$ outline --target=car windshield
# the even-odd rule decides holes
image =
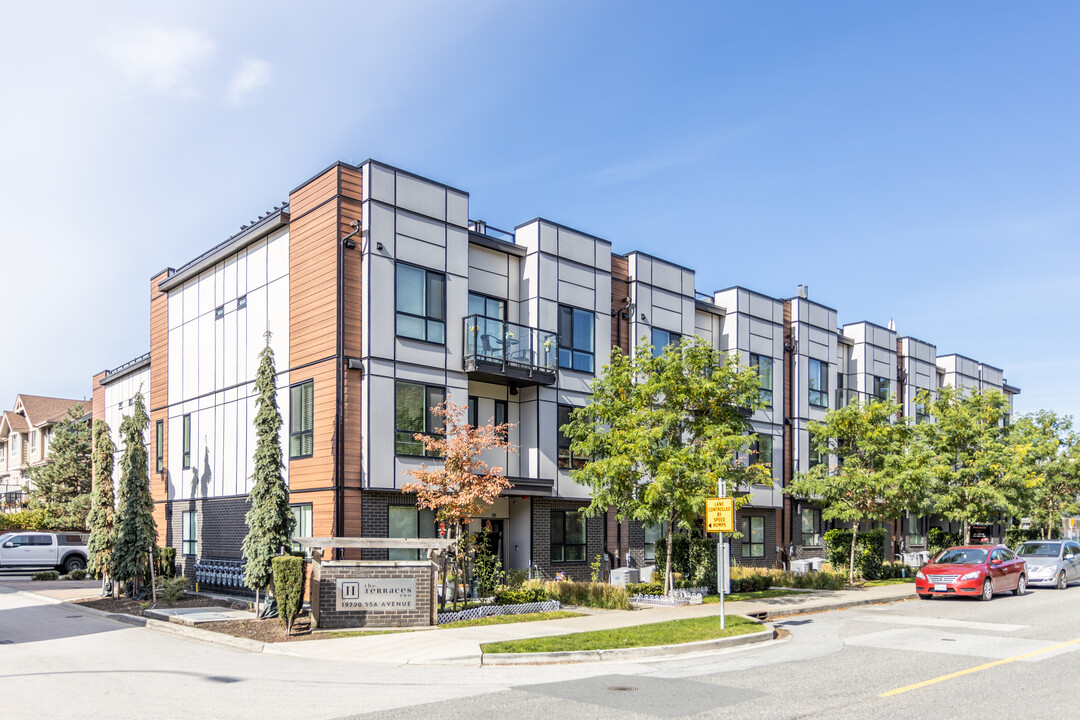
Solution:
[[[1032,556],[1043,557],[1057,557],[1060,550],[1060,543],[1056,542],[1027,542],[1018,547],[1017,554],[1026,557]]]
[[[0,534],[0,543],[2,543],[6,541],[11,538],[14,534],[15,533],[7,532],[9,533]]]
[[[986,562],[987,550],[983,549],[969,548],[953,548],[943,551],[935,560],[935,564],[979,564]]]

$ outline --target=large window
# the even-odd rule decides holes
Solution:
[[[812,358],[808,360],[808,400],[810,405],[824,408],[828,408],[828,364]]]
[[[566,306],[560,306],[558,324],[559,346],[559,367],[591,373],[594,369],[594,313]]]
[[[822,545],[822,539],[820,534],[821,528],[821,511],[815,508],[803,507],[800,511],[800,517],[802,540],[802,544],[815,546]]]
[[[647,563],[655,561],[656,544],[660,542],[666,537],[667,523],[655,523],[644,526],[644,558]]]
[[[888,378],[878,377],[874,377],[874,395],[877,400],[886,401],[890,398],[890,381]]]
[[[559,510],[551,512],[551,530],[550,535],[551,547],[550,558],[552,563],[573,562],[585,562],[586,548],[586,528],[585,519],[578,511],[565,511]]]
[[[478,315],[483,317],[501,321],[506,319],[505,314],[505,300],[499,299],[476,293],[470,292],[468,295],[468,315]]]
[[[652,328],[652,335],[653,357],[659,357],[669,345],[677,345],[681,339],[681,335],[673,332],[656,328]]]
[[[399,380],[396,384],[395,417],[395,450],[397,454],[419,456],[428,455],[433,457],[435,453],[426,453],[422,442],[413,437],[418,433],[431,435],[442,424],[430,409],[445,400],[445,388],[437,386],[428,386]]]
[[[182,449],[182,469],[189,469],[191,466],[191,418],[190,414],[185,414],[182,419],[183,426]]]
[[[570,414],[575,408],[565,405],[559,405],[557,411],[557,439],[558,467],[580,469],[585,465],[587,458],[572,453],[571,446],[571,439],[565,435],[562,428],[570,422]]]
[[[752,353],[749,355],[749,364],[756,369],[759,377],[760,387],[760,397],[762,402],[767,406],[771,407],[773,403],[773,358]]]
[[[446,282],[444,274],[405,264],[399,262],[396,267],[396,334],[399,336],[441,344],[445,343],[445,290]]]
[[[773,436],[758,434],[750,447],[749,458],[750,465],[761,464],[767,464],[769,467],[769,475],[773,478]]]
[[[197,541],[198,537],[197,520],[197,511],[184,511],[182,514],[182,555],[197,555]]]
[[[305,503],[290,506],[294,519],[294,528],[291,536],[294,540],[291,544],[292,549],[295,553],[304,550],[305,554],[310,557],[310,548],[304,548],[294,539],[304,537],[312,537],[312,525],[313,503]]]
[[[415,506],[389,506],[388,511],[389,538],[431,538],[436,537],[436,528],[434,511],[426,509],[419,509]],[[388,560],[394,560],[415,561],[421,559],[421,550],[396,548],[388,550]]]
[[[756,516],[740,518],[740,531],[742,535],[741,554],[742,558],[764,558],[764,540],[765,536],[764,523],[764,517]]]
[[[508,403],[504,400],[494,400],[494,424],[497,426],[508,423]]]
[[[163,429],[164,421],[158,420],[155,425],[155,451],[156,471],[160,473],[164,468]]]
[[[38,430],[31,430],[29,434],[29,444],[31,456],[37,453],[37,442]]]
[[[916,423],[929,422],[930,416],[928,405],[929,404],[916,402],[915,407],[915,413]]]
[[[313,380],[309,380],[290,387],[290,431],[289,454],[290,459],[306,458],[313,456],[313,413],[314,409]]]

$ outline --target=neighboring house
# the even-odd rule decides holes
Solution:
[[[93,377],[92,390],[93,394],[92,407],[93,420],[105,420],[110,430],[110,435],[115,447],[113,470],[114,491],[118,488],[121,475],[121,461],[125,451],[120,428],[123,419],[133,413],[134,396],[141,391],[149,412],[150,354],[147,353],[111,370],[102,372]],[[144,433],[144,441],[147,445],[147,450],[150,473],[156,472],[150,446],[151,435],[149,426]]]
[[[823,554],[821,508],[781,492],[795,475],[829,459],[810,455],[808,424],[853,399],[901,397],[907,414],[922,414],[913,397],[919,389],[935,390],[952,367],[941,369],[935,347],[865,321],[839,327],[836,310],[809,300],[805,289],[784,300],[738,286],[708,294],[695,291],[695,271],[641,252],[612,253],[611,242],[541,218],[533,219],[506,233],[469,218],[468,193],[369,159],[357,166],[338,162],[291,191],[287,202],[177,269],[167,269],[151,279],[150,353],[95,378],[94,417],[113,413],[112,430],[139,385],[148,399],[151,482],[161,543],[182,549],[179,560],[188,574],[196,557],[240,558],[255,447],[255,373],[267,331],[276,358],[285,466],[299,536],[427,537],[439,532],[431,512],[417,510],[414,496],[402,493],[409,469],[431,461],[413,436],[436,427],[427,409],[447,398],[468,407],[473,422],[510,422],[513,453],[490,451],[486,459],[503,466],[514,487],[473,522],[473,529],[489,525],[505,567],[586,579],[598,554],[612,567],[649,563],[667,528],[602,517],[584,520],[575,511],[588,503],[588,489],[570,480],[570,471],[588,460],[574,455],[560,429],[571,410],[589,402],[589,388],[614,346],[628,353],[644,337],[658,350],[691,333],[759,368],[764,406],[748,419],[755,443],[745,462],[770,462],[774,486],[751,488],[751,503],[741,510],[732,556],[742,564],[771,565]],[[920,533],[896,522],[889,530],[896,537]],[[371,559],[404,557],[384,550],[364,552]],[[996,387],[1017,393],[996,374]]]
[[[24,490],[29,480],[25,475],[28,469],[45,463],[55,425],[66,417],[70,409],[79,406],[83,411],[84,418],[88,419],[90,406],[88,401],[19,394],[11,411],[4,411],[0,421],[0,509],[11,509],[21,507],[25,499]]]

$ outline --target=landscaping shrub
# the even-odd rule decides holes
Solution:
[[[508,589],[515,589],[519,588],[526,583],[529,579],[528,571],[517,569],[509,569],[506,573],[506,580],[505,587]]]
[[[286,629],[287,634],[291,634],[291,628],[294,620],[299,613],[302,607],[305,576],[303,559],[295,556],[287,555],[272,558],[272,566],[274,586],[274,594],[277,601],[279,616]]]
[[[838,590],[847,586],[847,577],[845,573],[813,571],[803,574],[796,574],[783,570],[738,566],[732,568],[732,592],[751,592],[768,589],[770,587],[786,587],[800,589]]]
[[[175,577],[176,563],[176,548],[172,547],[155,547],[154,551],[155,567],[155,572],[158,578],[163,578],[167,579]]]
[[[9,530],[40,531],[46,531],[51,529],[48,516],[45,510],[41,508],[5,513],[0,513],[0,532],[5,532]]]
[[[473,580],[478,597],[484,598],[494,595],[503,577],[503,571],[500,557],[491,551],[489,543],[489,533],[486,528],[474,537]]]
[[[855,573],[865,580],[881,579],[881,567],[884,561],[884,549],[886,538],[886,532],[883,528],[874,530],[860,531],[856,540],[855,557]],[[826,532],[825,537],[827,559],[834,567],[847,566],[850,562],[852,533],[850,529],[837,528]]]
[[[715,537],[710,538],[684,532],[676,532],[672,539],[673,572],[682,574],[688,587],[707,587],[712,594],[716,591],[717,572],[716,557],[716,549],[717,541]],[[666,541],[656,542],[656,566],[660,577],[664,577],[667,555]]]
[[[962,544],[963,540],[962,534],[945,531],[940,528],[934,527],[929,530],[927,537],[927,547],[931,561],[942,551],[946,548]]]
[[[81,580],[85,579],[87,575],[87,571],[84,569],[74,569],[68,574],[67,578],[71,580]]]
[[[1024,529],[1017,527],[1011,527],[1006,531],[1005,538],[1005,544],[1009,547],[1014,549],[1024,542],[1031,540],[1041,539],[1041,533],[1035,528]],[[1052,537],[1059,535],[1057,532],[1053,532]]]
[[[621,586],[613,586],[606,583],[601,583],[566,581],[549,581],[543,584],[548,596],[559,601],[564,605],[573,605],[611,609],[630,609],[629,596],[625,587]],[[540,581],[530,581],[525,587],[531,587]]]
[[[546,601],[548,598],[547,590],[541,585],[535,585],[528,587],[521,587],[513,589],[506,588],[501,589],[495,593],[495,605],[509,605],[533,603]]]
[[[647,583],[630,583],[626,585],[626,590],[629,595],[663,595],[663,582],[649,582]]]
[[[159,579],[156,589],[158,598],[168,603],[175,603],[183,598],[188,585],[188,578],[182,576],[173,578],[163,578]]]
[[[52,570],[48,570],[44,571],[35,572],[31,577],[31,581],[43,581],[58,580],[60,576],[59,572]]]

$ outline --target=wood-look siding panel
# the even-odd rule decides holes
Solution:
[[[336,193],[338,178],[338,167],[331,167],[325,172],[291,194],[290,199],[290,215],[295,217],[303,214],[330,198]]]
[[[630,350],[629,331],[629,322],[621,316],[625,305],[624,300],[629,294],[628,260],[625,256],[611,255],[611,262],[612,326],[611,331],[611,346],[620,348],[623,353],[629,354]]]
[[[154,516],[158,531],[158,545],[164,545],[167,541],[166,501],[169,495],[168,432],[167,405],[169,401],[168,392],[168,294],[157,290],[157,284],[168,275],[163,273],[151,280],[150,325],[151,330],[150,343],[151,362],[149,395],[146,402],[150,417],[149,448],[149,471],[151,494],[155,502]],[[157,421],[163,422],[162,440],[164,458],[162,473],[156,470]]]

